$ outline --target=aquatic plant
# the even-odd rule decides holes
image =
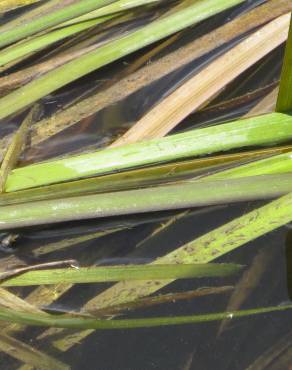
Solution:
[[[186,0],[176,1],[150,0],[76,0],[40,2],[36,0],[7,0],[0,3],[0,133],[0,211],[1,249],[12,253],[9,257],[1,259],[0,286],[0,350],[26,364],[25,369],[67,369],[68,365],[47,354],[44,345],[37,349],[20,340],[16,335],[27,327],[43,327],[37,338],[50,338],[52,347],[65,352],[98,329],[133,329],[221,321],[216,337],[223,337],[230,320],[291,310],[291,303],[242,309],[241,306],[256,287],[272,260],[262,249],[256,254],[250,266],[216,260],[292,221],[291,145],[292,133],[292,53],[291,0],[270,0],[241,12],[244,0]],[[106,244],[92,256],[83,253],[72,259],[72,250],[88,243],[103,243],[103,239],[129,233],[140,225],[151,225],[134,246],[138,251],[179,223],[187,221],[192,214],[208,211],[207,206],[219,206],[249,200],[268,201],[191,239],[185,239],[170,250],[164,247],[147,263],[116,264],[109,266],[102,260],[109,255]],[[146,89],[147,100],[134,122],[108,138],[98,148],[84,147],[77,153],[64,145],[66,155],[59,157],[62,151],[48,152],[46,161],[39,161],[38,150],[59,137],[61,142],[70,130],[83,132],[82,121],[92,123],[94,113],[105,114],[108,133],[115,120],[115,105]],[[90,219],[97,221],[93,229],[63,237],[57,232],[57,240],[29,245],[30,255],[45,262],[24,265],[14,249],[23,232],[34,232],[33,226],[61,224]],[[247,79],[251,69],[287,41],[280,81],[273,82],[243,96],[229,98],[232,82],[244,75]],[[218,295],[231,293],[226,311],[184,315],[120,318],[115,316],[130,314],[142,309]],[[218,277],[222,279],[233,275],[241,275],[237,286],[223,285],[185,291],[158,292],[178,280]],[[53,303],[75,290],[75,286],[115,282],[87,297],[78,309],[55,312]],[[170,86],[153,103],[147,93],[150,86],[173,76],[185,68],[190,68],[178,82]],[[243,101],[249,106],[244,113],[220,118],[221,112],[228,107],[233,108]],[[195,113],[208,116],[207,124],[192,126]],[[208,29],[208,21],[219,20],[224,11],[232,18]],[[62,260],[50,261],[54,253],[62,253]],[[192,62],[201,60],[200,69],[195,71]],[[224,102],[217,99],[224,89],[227,95]],[[129,215],[123,222],[109,217]],[[85,89],[76,90],[76,81],[84,83]],[[53,110],[47,107],[55,98],[57,102]],[[264,361],[260,356],[249,369]],[[108,117],[104,109],[113,106]],[[20,289],[26,286],[34,286],[30,291]],[[107,227],[102,225],[103,220],[110,220]],[[100,258],[102,266],[95,266]],[[216,112],[213,123],[211,112]],[[199,30],[206,25],[208,31]]]

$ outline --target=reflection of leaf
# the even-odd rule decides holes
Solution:
[[[262,248],[253,259],[251,264],[248,269],[244,271],[231,296],[227,306],[226,311],[231,311],[238,310],[243,303],[247,300],[252,293],[257,287],[263,275],[266,271],[272,260],[275,254],[268,248]],[[223,331],[225,331],[228,326],[228,321],[223,321],[220,326],[218,330],[217,336],[221,335]]]
[[[292,348],[292,332],[290,332],[274,344],[258,357],[246,370],[288,370],[291,364]]]
[[[125,229],[121,227],[122,228],[115,228],[103,231],[99,231],[95,233],[92,233],[72,238],[65,239],[60,241],[39,246],[33,249],[33,255],[36,256],[46,255],[47,254],[58,251],[84,243],[88,241],[91,241],[120,231]]]
[[[187,357],[185,364],[182,369],[183,370],[191,370],[195,354],[195,349],[194,351],[190,353]]]

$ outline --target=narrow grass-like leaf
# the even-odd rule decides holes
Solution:
[[[273,370],[279,370],[289,368],[291,361],[292,335],[291,331],[286,335],[279,337],[281,338],[274,343],[266,350],[251,364],[245,370],[266,370],[272,366],[273,366]],[[275,369],[274,364],[276,367]]]
[[[5,289],[1,288],[0,289],[0,307],[4,307],[23,312],[37,313],[41,312],[41,310],[12,293]]]
[[[44,16],[64,8],[64,6],[68,6],[75,3],[80,0],[63,0],[62,3],[58,0],[48,0],[44,2],[43,1],[35,7],[24,12],[16,17],[14,17],[9,21],[1,25],[1,33],[8,30],[15,29],[20,26],[26,23],[29,23],[35,19],[39,19]]]
[[[290,21],[290,14],[286,14],[271,22],[255,32],[229,51],[214,61],[204,69],[186,82],[167,97],[143,117],[125,134],[112,145],[117,146],[135,142],[164,136],[169,132],[185,118],[194,111],[215,96],[229,83],[244,71],[285,41],[287,37]]]
[[[222,294],[229,293],[235,288],[232,286],[224,286],[220,287],[200,288],[193,291],[188,291],[177,293],[172,293],[139,299],[135,301],[124,304],[113,306],[99,310],[98,309],[94,312],[90,313],[97,317],[111,315],[115,315],[126,311],[130,311],[138,309],[144,309],[147,307],[151,307],[164,304],[175,303],[180,301],[189,300],[196,298],[203,297],[211,295],[217,295]]]
[[[279,91],[278,87],[273,90],[266,96],[248,112],[247,116],[251,116],[269,113],[275,111],[277,98]]]
[[[107,42],[102,37],[102,32],[97,33],[96,37],[89,38],[83,42],[78,43],[78,47],[74,46],[67,48],[66,43],[63,43],[58,53],[58,49],[54,51],[57,55],[48,55],[48,58],[41,62],[32,66],[26,67],[28,68],[19,69],[14,73],[8,75],[4,75],[0,80],[0,96],[2,97],[19,87],[24,85],[33,79],[37,78],[52,70],[94,50]],[[111,20],[112,25],[117,24],[133,17],[133,14],[129,13],[129,14]],[[19,58],[11,63],[6,65],[0,69],[0,72],[8,69],[19,62]],[[101,23],[106,21],[108,22],[113,16],[109,16],[98,19],[100,20],[97,21]],[[3,143],[7,138],[5,135],[4,138],[0,139],[0,151],[1,151]],[[21,44],[25,44],[24,40]],[[65,50],[62,51],[62,46]]]
[[[22,267],[18,267],[11,269],[6,269],[5,271],[1,271],[0,274],[0,280],[6,280],[25,273],[42,269],[56,268],[60,267],[69,266],[73,268],[78,268],[79,266],[77,261],[75,260],[69,259],[71,260],[65,260],[50,262],[34,265],[30,265]]]
[[[20,127],[14,135],[5,155],[0,168],[0,193],[4,192],[6,180],[11,170],[14,168],[18,161],[19,157],[25,146],[29,129],[32,124],[39,117],[41,109],[39,105],[35,105],[31,110],[27,117],[25,118]]]
[[[64,315],[65,316],[57,315],[35,314],[33,315],[26,313],[15,312],[11,310],[0,309],[0,320],[35,326],[44,326],[64,328],[79,329],[107,330],[108,329],[133,329],[151,327],[155,327],[179,325],[219,321],[223,319],[235,319],[250,316],[286,311],[291,309],[292,305],[285,306],[276,306],[231,312],[224,312],[189,316],[167,317],[115,320],[102,320],[93,318]]]
[[[288,40],[287,42],[286,49],[282,71],[281,75],[280,86],[276,109],[279,112],[286,112],[292,110],[292,22],[291,22]]]
[[[154,81],[165,76],[179,68],[196,59],[244,34],[292,10],[292,3],[282,0],[272,0],[240,16],[209,33],[173,51],[162,57],[147,64],[132,74],[121,79],[112,86],[108,87],[68,108],[40,121],[34,128],[32,134],[32,146],[36,145],[86,117],[100,110],[109,105],[112,105]],[[4,82],[7,89],[16,85],[20,86],[27,82],[33,78],[32,70],[28,69],[16,73],[14,78],[11,74],[11,79],[6,77],[0,78],[0,89]],[[39,75],[45,72],[34,65],[36,75]]]
[[[266,115],[237,121],[206,128],[194,130],[184,133],[145,142],[131,144],[120,147],[103,150],[93,153],[84,154],[67,158],[28,166],[12,171],[7,180],[5,191],[9,192],[28,188],[35,187],[101,174],[169,161],[229,150],[240,147],[275,144],[287,141],[292,138],[292,116],[280,113],[274,113]]]
[[[166,279],[183,279],[207,277],[227,276],[239,272],[242,266],[231,264],[220,264],[182,265],[140,265],[96,267],[74,269],[72,268],[63,269],[41,270],[25,272],[23,274],[9,278],[1,283],[2,286],[19,286],[42,285],[48,285],[61,283],[86,283],[109,282],[125,280]],[[0,273],[0,279],[4,275]]]
[[[186,210],[174,216],[172,216],[165,222],[159,223],[158,227],[153,230],[148,236],[136,244],[136,248],[139,248],[149,241],[151,240],[161,233],[169,228],[178,222],[191,214],[190,210]]]
[[[5,353],[18,360],[25,363],[30,368],[42,370],[70,370],[69,366],[37,349],[29,345],[23,341],[21,341],[10,336],[1,334],[0,337],[0,350]]]
[[[284,225],[292,220],[292,192],[262,207],[252,211],[225,224],[186,244],[163,257],[157,259],[155,263],[208,263],[263,235],[268,233]],[[143,296],[151,294],[168,284],[164,281],[148,283],[142,283],[141,284],[130,282],[120,283],[115,285],[101,294],[86,305],[86,309],[94,309],[94,307],[104,307],[115,304],[124,303]]]
[[[291,173],[292,169],[292,152],[289,152],[277,155],[268,158],[258,160],[229,169],[225,170],[219,172],[206,177],[205,180],[214,179],[218,179],[229,178],[227,179],[235,178],[256,176],[273,174],[282,173]]]
[[[42,1],[40,0],[2,0],[0,4],[0,12],[5,12],[10,11],[19,7],[20,7],[36,3]]]
[[[170,15],[157,20],[142,28],[125,36],[120,39],[113,41],[77,59],[62,66],[31,82],[0,100],[0,119],[2,119],[69,83],[93,71],[118,59],[172,34],[186,28],[233,6],[241,3],[244,0],[200,0],[187,8]],[[70,7],[76,6],[79,12],[82,10],[83,14],[89,11],[91,6],[94,9],[106,3],[106,0],[101,0],[97,4],[96,0],[85,0]],[[15,40],[15,33],[20,36],[18,30],[10,30],[0,35],[0,45],[4,46]],[[27,30],[36,29],[35,22],[43,26],[44,18],[30,23]],[[46,21],[46,26],[59,23],[55,16],[56,12],[51,15],[46,16],[52,18],[51,22]],[[62,16],[70,14],[72,17],[73,12],[68,7],[61,11]],[[6,34],[10,32],[10,37]]]
[[[211,175],[203,178],[209,180],[211,176],[220,178],[237,177],[246,176],[251,176],[251,168],[255,165],[252,163],[248,166],[242,166],[247,161],[273,156],[270,161],[264,162],[262,160],[257,162],[258,170],[252,172],[257,175],[263,175],[269,173],[277,174],[291,171],[291,167],[292,161],[290,161],[289,155],[281,157],[276,155],[280,153],[292,152],[292,146],[289,145],[243,152],[178,162],[151,167],[103,176],[90,178],[81,180],[14,192],[0,194],[0,206],[21,203],[25,203],[34,201],[55,199],[90,194],[105,193],[124,190],[135,189],[150,186],[169,183],[201,175],[202,171],[210,171]],[[235,168],[231,171],[226,170],[213,175],[212,172],[220,169],[229,163],[233,166],[241,165],[239,169]]]
[[[80,20],[75,19],[71,22],[69,22],[69,26],[64,27],[68,23],[59,25],[65,28],[63,28],[49,32],[31,39],[11,46],[5,49],[0,52],[0,67],[15,60],[19,61],[19,59],[26,55],[46,47],[56,42],[100,24],[113,18],[112,14],[138,6],[146,2],[134,0],[130,1],[121,0],[110,5],[96,10],[92,16],[87,15],[80,17]],[[153,3],[161,0],[150,0],[146,3]]]
[[[23,24],[11,29],[2,32],[0,27],[0,47],[6,46],[24,38],[68,20],[84,14],[93,10],[97,9],[114,1],[115,0],[82,0],[58,10],[39,18],[37,18],[28,23]]]
[[[68,248],[90,241],[115,233],[119,231],[123,230],[123,228],[115,228],[117,229],[112,229],[103,231],[99,231],[95,233],[85,234],[87,235],[80,236],[73,238],[66,239],[56,242],[50,243],[43,245],[34,248],[32,252],[34,256],[39,256],[62,250]]]
[[[272,268],[271,264],[275,257],[275,253],[274,253],[269,249],[263,248],[255,255],[249,267],[244,271],[234,289],[230,297],[229,301],[227,305],[226,311],[234,311],[239,310],[242,305],[250,296],[255,290],[259,286],[260,282],[268,268]],[[229,321],[223,320],[219,327],[217,334],[218,338],[228,327]]]
[[[57,27],[63,27],[69,25],[78,23],[83,22],[97,18],[102,17],[106,15],[113,14],[126,11],[126,10],[133,9],[133,8],[155,3],[158,3],[162,0],[118,0],[111,4],[78,17],[61,24]]]
[[[291,174],[274,176],[261,176],[227,180],[222,178],[215,181],[186,182],[173,185],[111,193],[89,195],[77,197],[26,203],[0,207],[0,230],[5,230],[34,225],[50,224],[72,220],[77,220],[148,212],[174,209],[178,209],[237,201],[273,198],[291,192]],[[265,187],[268,181],[269,187]]]
[[[112,17],[105,17],[98,19],[75,24],[67,27],[63,29],[52,31],[48,33],[14,45],[0,51],[0,67],[5,65],[15,60],[19,61],[23,57],[27,55],[37,51],[65,38],[72,36],[80,32],[102,23],[111,18]]]
[[[201,263],[208,263],[230,252],[247,243],[284,225],[292,220],[291,212],[292,208],[292,193],[291,193],[275,201],[235,219],[220,227],[186,244],[163,257],[156,260],[156,263],[188,263],[192,262]],[[106,290],[90,301],[83,307],[84,311],[91,311],[115,305],[123,304],[151,294],[171,283],[174,280],[164,281],[149,281],[141,283],[137,282],[121,282]],[[93,331],[87,330],[74,335],[69,338],[66,337],[54,343],[56,347],[65,352],[80,340],[88,336]]]

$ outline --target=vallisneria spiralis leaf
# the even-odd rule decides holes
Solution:
[[[175,33],[229,8],[243,2],[244,0],[201,0],[181,10],[157,20],[144,27],[121,38],[113,41],[66,64],[46,74],[22,87],[8,95],[0,99],[0,120],[12,114],[67,84],[89,73],[118,59]],[[27,25],[18,27],[14,29],[6,31],[0,34],[0,47],[7,45],[19,39],[62,22],[64,20],[72,18],[98,8],[110,2],[109,0],[83,0],[79,2],[63,9],[31,22]],[[24,32],[21,27],[26,27]]]
[[[292,145],[287,145],[268,148],[203,158],[176,162],[117,173],[75,181],[57,184],[9,193],[0,194],[0,205],[3,206],[12,204],[23,203],[42,200],[46,200],[91,194],[104,193],[133,189],[162,184],[170,183],[176,181],[188,179],[197,176],[205,180],[212,180],[216,178],[225,179],[241,177],[257,176],[269,174],[273,174],[288,173],[292,171],[292,162],[290,152],[292,152]],[[221,171],[222,165],[228,165],[230,162],[235,167],[229,170]],[[266,193],[267,198],[272,195],[274,191],[269,188]],[[202,178],[202,170],[208,170],[208,174]],[[255,161],[258,158],[264,158],[272,156],[269,160],[262,160]],[[276,187],[276,179],[274,176],[273,183]],[[245,165],[246,161],[254,161],[251,163]],[[281,179],[281,175],[278,179],[280,185]],[[273,180],[270,176],[268,180]],[[251,183],[255,179],[250,179]],[[287,153],[287,155],[278,155]],[[228,187],[232,185],[228,183]]]
[[[42,311],[36,307],[25,300],[23,299],[3,288],[0,288],[0,306],[8,308],[13,310],[17,310],[23,312],[38,313]]]
[[[5,191],[9,192],[56,183],[102,174],[153,164],[224,151],[237,148],[243,148],[247,146],[268,145],[285,142],[292,138],[292,116],[280,113],[270,114],[223,124],[211,127],[189,131],[184,133],[169,136],[164,138],[101,150],[97,152],[79,155],[57,160],[28,166],[14,170],[7,179]]]
[[[76,197],[11,205],[0,207],[0,230],[5,230],[36,225],[50,224],[72,220],[78,220],[141,213],[174,209],[179,209],[231,202],[272,198],[291,192],[291,173],[274,176],[259,176],[235,179],[219,179],[215,181],[189,181],[172,185],[153,187],[142,189],[101,194],[85,195]],[[265,188],[268,181],[269,189]],[[212,191],[216,187],[216,192]]]
[[[10,171],[14,168],[18,161],[19,157],[25,146],[29,129],[30,127],[40,115],[41,109],[40,105],[36,104],[31,110],[27,117],[25,118],[20,127],[14,135],[5,155],[0,168],[0,193],[4,192],[6,180],[8,176]]]
[[[270,112],[274,112],[276,109],[276,105],[277,99],[279,92],[279,88],[277,87],[274,89],[263,99],[254,107],[249,111],[247,116],[253,116]]]
[[[18,361],[23,362],[27,368],[43,370],[53,369],[56,370],[70,370],[70,367],[66,364],[43,352],[35,348],[23,341],[17,339],[12,336],[5,334],[0,334],[0,350]]]
[[[102,23],[112,18],[110,16],[75,24],[67,27],[63,29],[52,31],[43,35],[41,35],[20,43],[18,43],[0,51],[0,67],[5,65],[15,60],[19,61],[23,57],[32,53],[40,50],[52,44],[83,31]]]
[[[163,257],[157,259],[154,263],[164,264],[171,263],[208,263],[242,246],[251,241],[276,229],[292,221],[292,193],[288,194],[262,207],[252,211],[225,224],[186,244]],[[132,301],[139,297],[147,296],[157,291],[172,282],[173,280],[166,281],[158,280],[154,282],[122,282],[117,284],[103,292],[86,304],[85,309],[92,310],[98,307],[100,308]]]
[[[1,284],[3,286],[19,286],[42,285],[48,285],[62,283],[84,283],[111,282],[125,280],[143,280],[148,279],[152,280],[159,279],[181,279],[226,276],[241,272],[242,266],[233,264],[210,264],[162,265],[158,265],[117,266],[95,267],[74,269],[74,268],[29,271],[19,275],[4,280]],[[5,275],[7,273],[6,271],[2,274]],[[1,271],[0,273],[0,281],[1,279]]]
[[[224,178],[229,179],[236,178],[257,176],[273,174],[287,173],[291,173],[292,169],[292,151],[277,155],[272,156],[264,159],[256,160],[246,164],[240,164],[232,168],[215,173],[205,177],[206,180]]]
[[[36,3],[42,1],[40,0],[1,0],[0,5],[0,13],[3,12],[3,13],[17,8],[20,7]]]
[[[59,24],[65,21],[76,17],[84,14],[90,11],[97,9],[114,1],[115,0],[82,0],[53,12],[46,15],[42,17],[35,19],[28,23],[23,24],[17,27],[1,32],[1,26],[0,29],[0,47],[6,46],[24,38]]]
[[[292,3],[285,0],[271,0],[237,17],[231,21],[192,41],[143,66],[135,72],[121,79],[116,83],[97,92],[69,107],[61,110],[42,120],[33,126],[31,144],[34,146],[56,134],[64,129],[77,123],[81,120],[104,108],[122,100],[147,85],[169,74],[179,68],[218,48],[251,31],[292,10]],[[0,77],[0,90],[10,91],[10,89],[14,89],[33,79],[34,76],[38,76],[44,73],[45,65],[35,65],[34,69],[28,68],[7,76]]]
[[[276,248],[272,248],[268,246],[266,246],[258,251],[252,259],[250,264],[241,275],[232,292],[226,307],[226,311],[235,311],[240,310],[240,308],[250,297],[255,292],[259,285],[265,273],[267,273],[269,268],[273,268],[273,263],[276,258]],[[219,327],[217,331],[217,338],[221,336],[227,329],[230,322],[223,320]]]
[[[145,2],[140,0],[139,1],[135,0],[129,1],[121,0],[114,3],[96,10],[92,13],[87,14],[79,18],[69,21],[68,23],[59,25],[63,29],[54,30],[44,34],[11,46],[5,49],[0,52],[0,67],[13,61],[18,60],[26,55],[37,51],[61,40],[98,25],[113,18],[113,14],[127,10],[128,10],[141,5],[145,5]],[[153,3],[161,0],[148,0],[146,3]]]
[[[138,7],[161,2],[163,0],[119,0],[111,4],[78,17],[63,23],[57,27],[62,27],[77,23],[83,22],[101,17],[108,15],[122,12]]]
[[[229,293],[233,291],[234,287],[232,286],[222,286],[218,287],[206,287],[191,291],[187,291],[176,293],[160,294],[162,295],[148,297],[135,300],[135,301],[124,304],[113,306],[99,310],[97,309],[95,312],[89,313],[96,317],[99,317],[111,315],[115,315],[122,312],[130,311],[140,309],[144,309],[147,307],[151,307],[164,304],[172,303],[180,301],[190,300],[196,298],[212,295],[219,295]]]
[[[279,112],[285,112],[292,111],[292,23],[291,21],[289,35],[287,42],[286,49],[282,71],[281,75],[280,86],[276,109]]]
[[[284,369],[290,366],[291,353],[292,337],[292,333],[289,329],[288,333],[278,339],[263,352],[250,364],[246,370],[263,370],[269,366],[269,367],[276,363],[277,369]]]
[[[254,64],[264,56],[283,43],[287,38],[291,15],[288,13],[274,20],[252,34],[240,43],[207,66],[207,67],[186,82],[158,104],[140,120],[124,135],[111,145],[115,146],[122,145],[143,140],[147,140],[164,136],[169,132],[191,113],[208,101],[245,70]]]
[[[11,310],[0,308],[0,320],[7,322],[36,326],[65,328],[78,329],[91,329],[95,330],[118,329],[128,329],[152,327],[171,326],[189,324],[195,324],[207,322],[219,321],[225,319],[236,319],[245,317],[284,311],[292,309],[292,305],[288,305],[286,306],[277,306],[253,309],[231,312],[224,312],[189,316],[167,317],[133,319],[111,320],[105,320],[92,318],[87,316],[69,315],[63,315],[35,314],[23,313]]]

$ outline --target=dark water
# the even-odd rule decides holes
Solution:
[[[56,343],[75,331],[66,330],[43,335],[48,330],[37,328],[25,328],[11,335],[20,341],[69,365],[71,369],[132,370],[191,370],[292,370],[292,343],[291,312],[283,312],[230,320],[226,329],[219,333],[220,322],[149,329],[109,331],[97,331],[79,340],[68,350],[56,349]],[[19,237],[9,253],[1,252],[0,265],[10,260],[32,264],[71,258],[78,260],[82,266],[109,264],[132,264],[147,263],[212,230],[266,203],[254,201],[237,204],[231,204],[193,209],[154,236],[149,238],[155,230],[176,216],[181,215],[182,211],[156,213],[68,223],[60,225],[16,230]],[[37,148],[24,154],[22,163],[35,162],[73,152],[104,147],[189,76],[195,74],[214,58],[232,47],[239,39],[201,58],[130,96],[116,105],[105,108],[89,120],[84,120],[48,140]],[[292,294],[292,230],[288,225],[257,239],[215,261],[244,264],[247,270],[253,266],[253,276],[247,283],[254,281],[239,309],[258,308],[288,303]],[[210,105],[218,104],[247,94],[261,88],[265,88],[263,95],[255,95],[230,108],[208,110],[194,113],[180,124],[175,133],[244,116],[278,81],[283,57],[283,45],[248,70],[227,87]],[[226,311],[231,292],[219,295],[213,295],[136,310],[123,316],[128,318],[188,315]],[[134,62],[145,50],[111,65],[67,87],[44,99],[45,115],[50,115],[60,106],[83,94],[103,87],[97,81],[106,80],[125,69],[125,65]],[[51,304],[43,307],[51,312],[76,311],[111,284],[88,284],[74,286]],[[244,5],[231,10],[184,32],[164,53],[226,22],[252,7],[259,5],[264,1],[247,1]],[[206,287],[234,286],[243,276],[237,275],[233,277],[177,281],[162,289],[159,293],[178,292]],[[75,238],[99,231],[113,230],[118,227],[124,229],[108,235],[45,254],[39,254],[35,252],[39,247],[69,238]],[[8,354],[9,350],[3,348],[0,336],[0,369],[29,369],[33,367],[21,367],[23,362]],[[18,127],[21,116],[16,116],[0,128],[2,136]],[[24,299],[32,292],[34,288],[10,289]],[[268,358],[268,349],[271,356],[270,361],[252,365],[259,357]],[[48,287],[52,295],[55,288]],[[30,60],[31,65],[38,60]],[[256,262],[260,254],[260,263]]]

